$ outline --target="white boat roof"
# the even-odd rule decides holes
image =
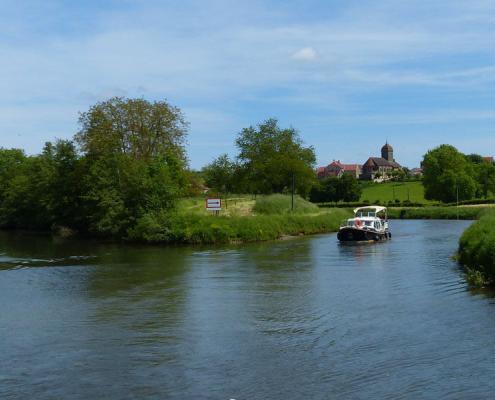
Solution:
[[[355,214],[360,211],[367,210],[374,210],[376,214],[377,213],[386,210],[386,207],[380,206],[367,206],[363,207],[359,207],[353,210]]]

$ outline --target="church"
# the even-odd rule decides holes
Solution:
[[[387,142],[381,149],[381,157],[371,157],[363,164],[362,169],[361,179],[368,180],[374,180],[379,178],[383,179],[387,179],[392,171],[402,169],[401,165],[396,162],[393,155],[393,149],[391,145]]]

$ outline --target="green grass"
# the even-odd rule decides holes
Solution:
[[[255,203],[253,195],[231,195],[227,197],[221,197],[222,201],[222,210],[220,211],[220,215],[227,216],[233,216],[252,215],[252,209]],[[210,215],[211,213],[205,209],[205,197],[193,197],[191,198],[184,198],[180,200],[178,208],[179,213],[187,213],[203,215]]]
[[[177,213],[172,215],[148,216],[141,219],[133,230],[129,232],[129,240],[153,243],[215,244],[220,243],[230,243],[272,240],[289,235],[314,234],[338,230],[341,221],[350,216],[350,212],[343,209],[334,209],[314,215],[290,214],[243,216],[224,216],[202,215],[198,213]]]
[[[482,215],[488,210],[493,209],[493,207],[487,206],[486,207],[480,206],[461,206],[458,208],[454,206],[448,207],[388,207],[388,214],[391,219],[455,219],[470,220],[478,219]]]
[[[278,194],[267,196],[258,196],[255,202],[252,196],[244,196],[230,197],[224,205],[220,215],[214,215],[206,211],[204,198],[194,198],[182,199],[176,212],[171,214],[147,215],[140,219],[136,225],[128,234],[128,240],[155,243],[214,244],[260,241],[277,239],[284,236],[313,234],[334,231],[338,230],[342,220],[351,216],[351,212],[344,209],[332,209],[323,211],[317,206],[297,196],[295,198],[295,211],[291,211],[291,196]]]
[[[319,206],[305,200],[299,196],[294,196],[294,209],[292,212],[291,208],[292,204],[290,195],[275,194],[267,196],[259,197],[256,202],[252,210],[257,214],[271,215],[292,213],[301,214],[319,213]]]
[[[468,281],[471,285],[478,286],[482,286],[495,283],[495,210],[490,210],[482,215],[479,220],[472,224],[462,235],[459,241],[458,259],[460,263],[466,267]]]
[[[381,204],[397,200],[404,201],[408,200],[414,203],[432,204],[434,202],[424,199],[424,189],[421,181],[412,181],[410,182],[395,182],[373,183],[364,184],[360,201],[368,201],[371,205],[379,201]]]

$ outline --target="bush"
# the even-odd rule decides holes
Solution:
[[[318,206],[305,200],[299,196],[294,196],[294,211],[291,210],[291,195],[274,194],[268,196],[258,197],[253,208],[254,213],[268,215],[293,213],[302,214],[315,213],[319,211]]]
[[[481,282],[492,284],[495,280],[495,211],[490,210],[484,213],[478,221],[474,223],[464,232],[459,241],[459,262],[467,268],[469,273],[470,283],[480,286]]]

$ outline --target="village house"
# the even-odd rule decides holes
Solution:
[[[325,167],[318,168],[317,175],[318,179],[322,179],[328,177],[342,177],[345,173],[353,176],[357,179],[359,178],[362,172],[361,166],[358,164],[344,164],[339,161],[341,160],[335,160]]]

